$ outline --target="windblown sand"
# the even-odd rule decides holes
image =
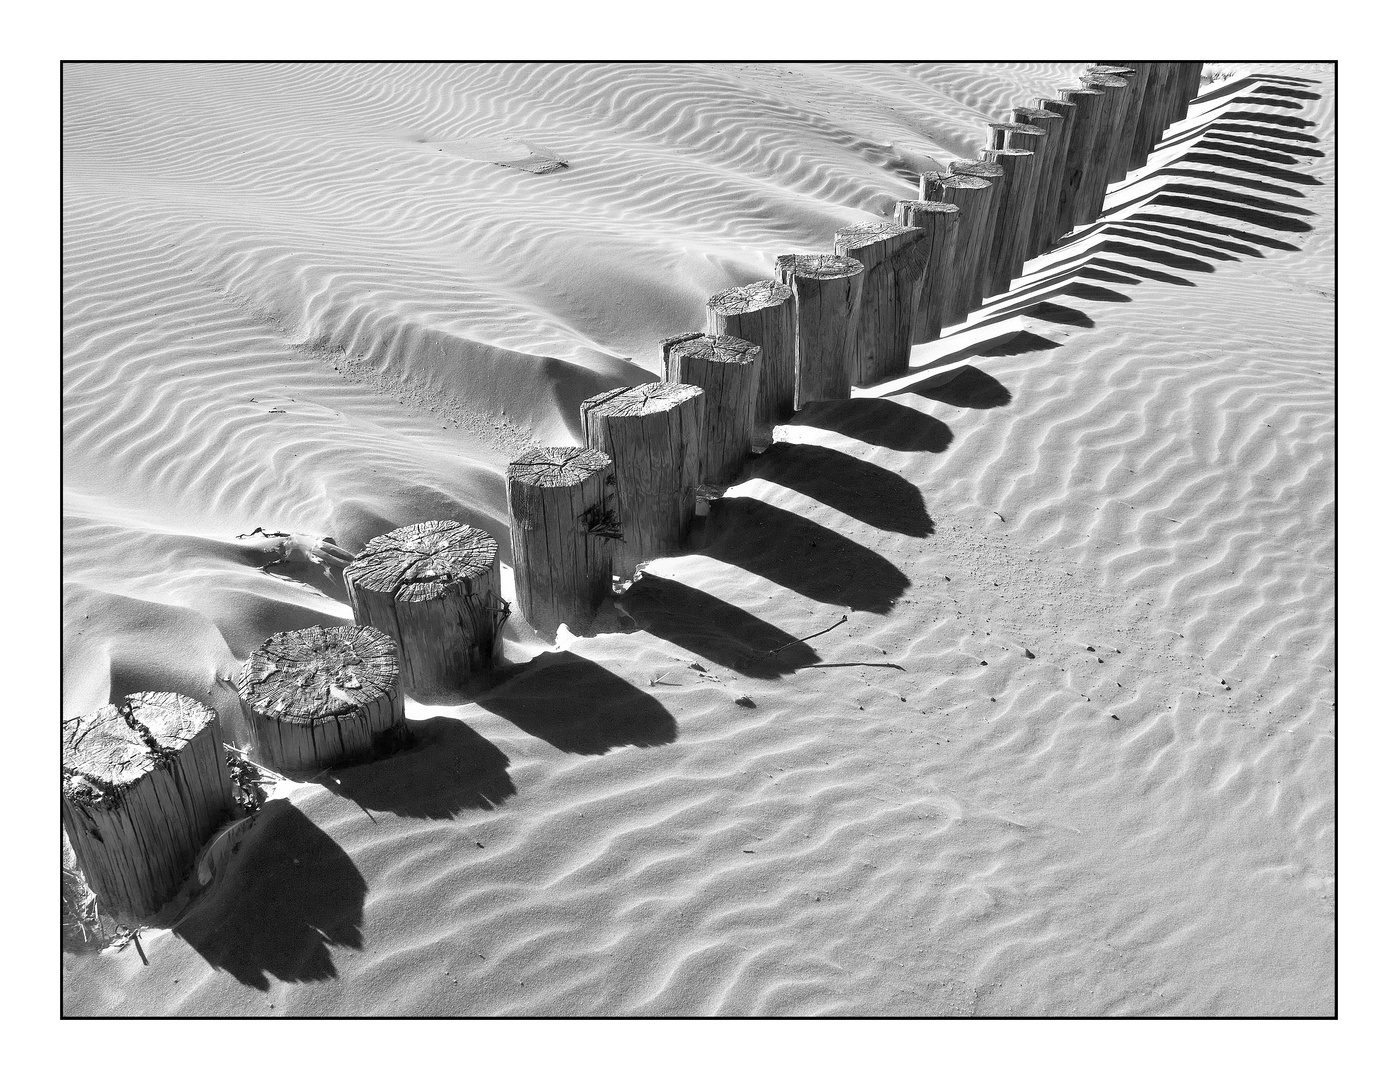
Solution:
[[[143,931],[142,949],[64,955],[64,1010],[71,1015],[1328,1015],[1334,1010],[1334,155],[1331,65],[1238,66],[1108,199],[1106,218],[1048,256],[943,342],[915,350],[912,375],[802,412],[719,503],[684,556],[655,562],[587,637],[546,642],[512,619],[506,656],[524,667],[475,703],[409,709],[418,745],[389,760],[278,788],[215,885],[174,929]],[[340,585],[310,568],[270,574],[234,537],[257,526],[333,537],[347,549],[409,522],[449,517],[490,530],[508,554],[503,465],[528,442],[578,442],[577,402],[602,389],[657,377],[659,338],[702,327],[709,294],[770,275],[777,254],[830,251],[834,232],[916,196],[916,175],[983,146],[984,124],[1076,80],[1073,64],[811,66],[70,66],[65,69],[65,716],[139,689],[178,690],[214,704],[232,741],[246,741],[230,680],[251,649],[280,629],[351,621]]]

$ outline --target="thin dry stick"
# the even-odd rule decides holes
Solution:
[[[766,656],[772,656],[796,644],[801,643],[822,635],[834,629],[849,620],[847,615],[846,615],[835,623],[823,630],[803,638],[797,639],[767,653]]]

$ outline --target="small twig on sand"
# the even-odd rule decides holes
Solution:
[[[844,615],[836,622],[825,629],[788,643],[776,649],[768,650],[767,656],[771,656],[780,652],[797,644],[805,642],[829,632],[844,623],[848,621],[848,615]]]
[[[802,667],[815,668],[827,668],[861,666],[883,667],[906,671],[902,666],[891,662],[833,662],[831,663],[819,663],[806,665]]]

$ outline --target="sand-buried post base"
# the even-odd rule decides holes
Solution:
[[[700,451],[700,482],[705,485],[723,486],[736,478],[752,447],[759,374],[763,358],[759,345],[731,336],[696,335],[675,344],[666,354],[666,376],[668,381],[701,387],[704,393],[704,413]]]
[[[751,342],[760,348],[762,358],[759,365],[757,399],[754,416],[754,449],[762,450],[771,443],[772,427],[791,418],[795,408],[795,302],[792,290],[776,281],[764,280],[726,290],[709,298],[707,305],[709,335],[715,336],[727,335]]]
[[[917,300],[913,323],[913,344],[920,344],[936,340],[941,334],[943,299],[951,283],[960,216],[958,208],[950,203],[903,200],[895,205],[895,221],[921,228],[926,235],[929,252],[928,263]]]
[[[864,273],[864,266],[856,260],[836,255],[784,255],[778,257],[775,269],[777,279],[792,289],[795,295],[796,339],[796,404],[798,409],[809,401],[848,399],[852,382]]]
[[[856,384],[867,385],[907,370],[912,342],[914,313],[928,264],[929,248],[925,232],[917,227],[882,221],[858,224],[841,230],[835,235],[835,253],[856,259],[865,267],[852,377]]]
[[[236,686],[252,734],[256,759],[282,772],[304,772],[370,759],[394,745],[406,728],[395,640],[387,634],[370,626],[315,627],[275,634],[252,653],[241,672]]]
[[[947,176],[923,173],[921,179],[921,198],[925,201],[940,201],[956,205],[960,211],[954,260],[954,273],[942,310],[943,326],[962,322],[980,299],[982,257],[993,194],[991,181],[976,176],[955,174]]]
[[[111,913],[129,921],[152,915],[178,893],[202,847],[233,809],[230,778],[225,761],[221,728],[216,712],[196,700],[169,692],[144,692],[63,723],[61,820],[89,886]]]
[[[499,657],[499,628],[505,615],[500,589],[498,544],[487,532],[453,521],[439,520],[412,524],[372,539],[344,572],[344,581],[357,624],[375,627],[392,637],[398,646],[403,690],[420,701],[437,702],[459,699],[474,677],[490,669]]]

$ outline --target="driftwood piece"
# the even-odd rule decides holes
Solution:
[[[881,220],[849,226],[836,233],[834,241],[835,254],[857,259],[865,268],[856,336],[853,382],[866,386],[907,370],[912,343],[913,321],[918,297],[928,265],[929,248],[926,235],[920,228]]]
[[[1060,98],[1076,105],[1075,118],[1065,159],[1057,231],[1060,237],[1072,231],[1075,226],[1091,221],[1093,217],[1084,215],[1090,203],[1090,194],[1086,184],[1092,165],[1091,155],[1095,147],[1105,94],[1102,90],[1082,87],[1060,89]]]
[[[640,564],[679,551],[692,523],[699,477],[699,454],[705,407],[703,391],[696,386],[657,382],[633,387],[613,389],[584,400],[579,407],[586,444],[611,458],[616,479],[617,515],[621,522],[622,539],[612,545],[613,574],[630,581]]]
[[[836,255],[785,255],[777,257],[775,278],[793,290],[796,316],[796,404],[799,409],[811,401],[849,399],[865,267],[856,260]]]
[[[991,269],[992,293],[1001,293],[1008,290],[1013,279],[1022,271],[1023,259],[1033,221],[1034,199],[1036,192],[1033,188],[1031,167],[1035,157],[1032,151],[1019,149],[982,150],[986,162],[993,162],[1004,171],[1005,205],[994,235],[988,246],[992,252]]]
[[[231,782],[224,755],[221,728],[216,712],[196,700],[169,692],[144,692],[63,723],[61,820],[88,885],[110,913],[127,922],[151,916],[176,895],[192,870],[201,848],[233,809]]]
[[[1030,259],[1047,250],[1045,220],[1050,200],[1050,192],[1061,173],[1062,156],[1066,148],[1067,122],[1063,114],[1051,109],[1027,106],[1016,106],[1011,113],[1015,123],[1031,126],[1045,133],[1039,146],[1010,142],[1010,147],[1032,150],[1035,154],[1033,189],[1033,206],[1025,249],[1025,260]]]
[[[1062,117],[1062,131],[1053,160],[1048,163],[1049,174],[1042,179],[1043,192],[1040,199],[1042,218],[1037,219],[1036,232],[1040,251],[1051,249],[1061,236],[1060,223],[1066,198],[1065,174],[1068,151],[1072,141],[1077,115],[1077,105],[1072,102],[1049,98],[1039,100],[1044,110],[1054,112]]]
[[[344,581],[357,624],[375,627],[392,637],[398,646],[402,689],[423,703],[458,701],[472,679],[493,667],[501,643],[497,632],[504,618],[497,542],[487,532],[452,521],[437,520],[409,525],[372,539],[344,572]]]
[[[953,279],[943,307],[943,327],[963,321],[971,309],[971,294],[979,292],[979,283],[976,279],[982,247],[986,241],[985,235],[991,199],[990,181],[974,176],[922,174],[922,197],[924,201],[940,201],[956,205],[959,210],[960,223],[957,232]]]
[[[763,356],[759,345],[730,335],[697,335],[672,346],[666,358],[666,380],[696,386],[704,391],[704,404],[699,453],[701,485],[723,486],[735,480],[752,446],[757,389]]]
[[[708,333],[712,336],[730,336],[751,342],[762,350],[759,364],[757,400],[754,417],[754,449],[764,449],[771,442],[773,426],[789,419],[795,410],[796,339],[794,294],[790,288],[775,281],[761,281],[730,289],[711,297],[708,302]]]
[[[997,292],[992,283],[992,265],[994,261],[994,249],[993,238],[997,233],[1004,208],[1006,189],[1003,169],[998,163],[980,160],[954,160],[948,164],[947,174],[971,176],[986,180],[991,184],[990,204],[985,227],[986,242],[981,247],[979,282],[976,296],[972,298],[972,307],[978,306],[987,297]]]
[[[564,623],[576,634],[587,631],[599,606],[612,592],[612,547],[622,536],[617,513],[613,464],[607,455],[593,448],[548,446],[528,449],[507,466],[507,505],[510,518],[516,603],[523,618],[539,632],[551,638]]]
[[[1116,156],[1119,152],[1118,141],[1123,135],[1124,111],[1129,100],[1129,79],[1107,74],[1087,74],[1081,79],[1085,87],[1102,91],[1107,96],[1099,107],[1102,113],[1091,159],[1089,174],[1083,183],[1091,194],[1086,210],[1092,221],[1100,216],[1103,208],[1111,170]]]
[[[275,634],[249,656],[236,685],[253,738],[256,760],[282,772],[306,772],[373,758],[399,740],[406,724],[395,640],[372,626],[318,626]]]
[[[913,344],[919,344],[939,339],[942,325],[942,304],[952,282],[957,233],[960,217],[959,208],[949,203],[904,200],[895,205],[895,217],[900,223],[922,228],[927,238],[929,259],[914,313]]]

